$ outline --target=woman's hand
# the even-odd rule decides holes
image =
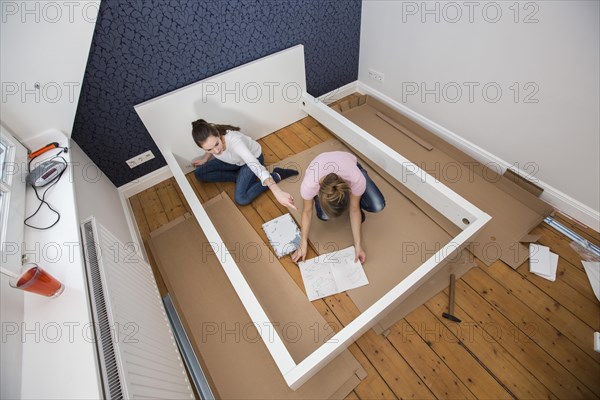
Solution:
[[[292,255],[292,261],[296,262],[297,263],[300,261],[304,261],[306,256],[307,250],[307,243],[301,243],[300,248],[297,249]]]
[[[208,152],[206,155],[200,158],[195,158],[197,159],[192,160],[192,164],[195,168],[196,167],[200,166],[206,163],[210,158],[210,154]]]
[[[362,248],[363,247],[359,246],[355,248],[355,259],[354,261],[355,263],[359,261],[363,264],[366,260],[366,254]]]
[[[294,204],[294,200],[292,196],[290,194],[279,189],[280,190],[273,190],[273,192],[278,202],[286,207],[293,209],[293,210],[297,210],[297,208]]]

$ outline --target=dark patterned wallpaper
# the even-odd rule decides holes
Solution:
[[[116,185],[120,186],[161,167],[166,164],[149,134],[133,109],[134,105],[234,67],[298,44],[305,45],[307,89],[310,94],[318,96],[358,79],[358,68],[361,4],[360,0],[141,0],[134,1],[116,0],[102,0],[84,79],[72,136],[75,141]],[[151,149],[157,158],[131,170],[126,164],[125,160]]]

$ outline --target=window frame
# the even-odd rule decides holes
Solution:
[[[0,169],[0,191],[2,195],[0,206],[0,270],[4,273],[10,275],[18,273],[21,267],[21,251],[24,235],[25,197],[27,166],[27,150],[4,125],[0,124],[0,142],[7,150]],[[12,168],[7,167],[12,164]]]

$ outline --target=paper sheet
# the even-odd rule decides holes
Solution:
[[[368,284],[368,280],[360,262],[354,262],[355,254],[355,250],[352,245],[351,247],[331,253],[324,254],[318,257],[299,263],[300,269],[307,295],[310,301],[318,299]]]
[[[551,281],[555,281],[559,257],[558,255],[550,251],[548,247],[533,243],[530,243],[529,252],[530,250],[530,272]]]
[[[586,261],[582,260],[582,263],[591,285],[594,293],[598,300],[600,301],[600,262]]]
[[[277,257],[280,258],[295,251],[300,246],[301,234],[299,228],[293,219],[291,214],[287,213],[263,224],[262,227]]]

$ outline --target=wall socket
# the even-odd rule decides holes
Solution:
[[[139,166],[139,165],[148,161],[155,158],[155,157],[151,150],[149,150],[130,159],[126,161],[127,165],[131,168],[133,168]]]
[[[382,83],[384,82],[384,76],[383,74],[372,69],[370,69],[369,68],[368,73],[369,78]]]

